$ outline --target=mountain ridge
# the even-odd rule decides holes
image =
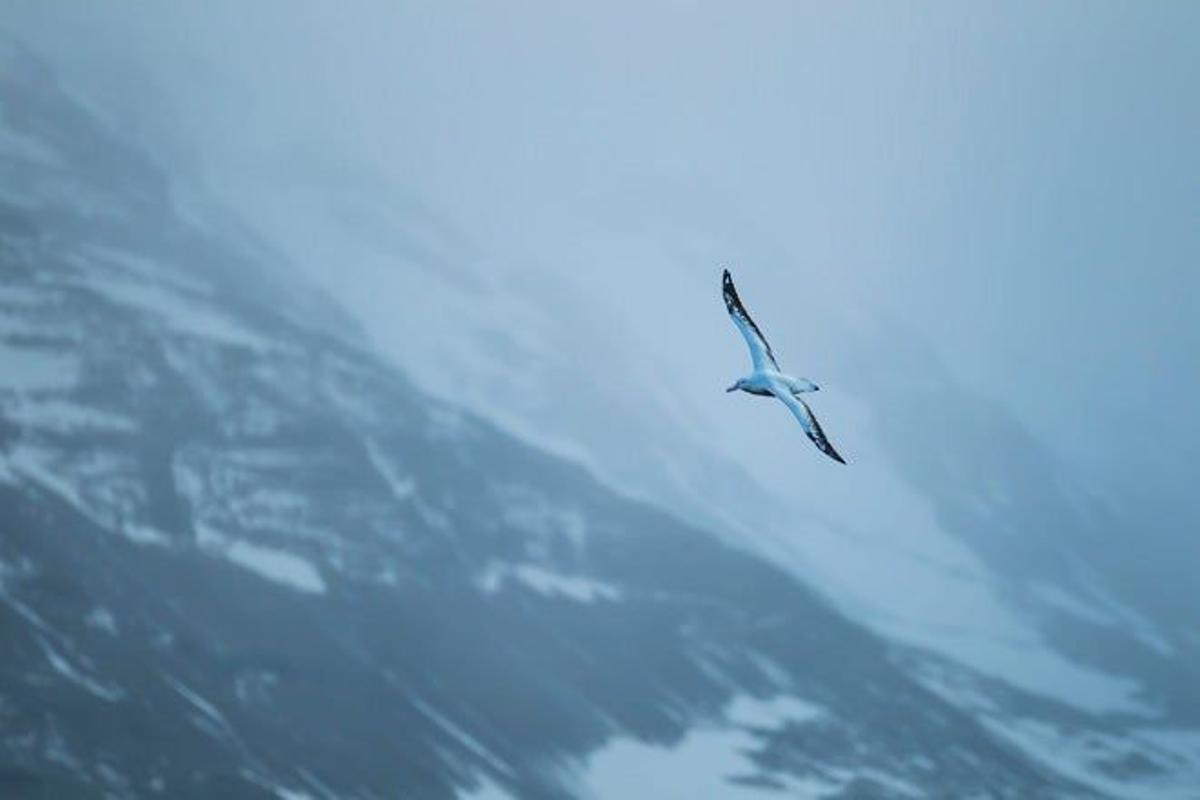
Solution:
[[[792,574],[669,514],[615,493],[579,466],[534,449],[470,412],[433,399],[336,323],[340,313],[271,273],[270,257],[242,235],[181,213],[154,164],[109,136],[39,68],[17,65],[0,77],[4,138],[0,154],[0,353],[6,367],[0,383],[0,624],[8,655],[0,670],[0,788],[20,796],[457,797],[488,789],[518,797],[587,797],[600,779],[592,771],[616,742],[632,742],[673,752],[706,726],[741,732],[721,794],[807,791],[822,796],[1040,797],[1101,796],[1070,776],[1052,772],[977,719],[973,709],[926,687],[883,640],[844,616]],[[732,712],[738,699],[793,701],[748,724]]]

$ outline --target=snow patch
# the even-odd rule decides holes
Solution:
[[[169,546],[170,538],[163,532],[153,527],[134,523],[127,523],[121,526],[120,531],[129,541],[141,545]]]
[[[277,785],[271,789],[280,800],[317,800],[314,796],[306,792]]]
[[[994,589],[988,570],[965,546],[945,534],[926,506],[898,489],[893,497],[883,489],[876,499],[896,523],[889,526],[852,523],[812,524],[803,527],[804,535],[765,544],[763,551],[833,599],[840,609],[885,637],[946,656],[1023,690],[1095,712],[1122,711],[1147,715],[1153,712],[1137,699],[1141,687],[1136,681],[1088,668],[1060,655],[1031,622],[1009,608]],[[847,507],[856,507],[854,499],[846,498]]]
[[[844,785],[844,781],[828,781],[812,777],[800,779],[772,774],[772,778],[785,785],[783,791],[730,782],[733,778],[756,774],[757,768],[746,755],[760,744],[753,734],[754,729],[777,728],[789,722],[806,722],[824,713],[821,708],[796,697],[782,696],[769,700],[740,697],[735,700],[721,723],[695,727],[674,748],[626,739],[615,740],[589,758],[580,780],[586,796],[599,800],[652,797],[656,800],[690,800],[694,798],[719,797],[734,800],[791,797],[819,797]]]
[[[227,724],[222,714],[210,703],[201,696],[176,679],[166,676],[165,681],[190,703],[210,719],[223,725]]]
[[[1117,600],[1099,586],[1090,586],[1088,601],[1057,586],[1042,583],[1034,589],[1034,596],[1046,605],[1059,612],[1093,625],[1118,628],[1130,634],[1143,644],[1161,655],[1171,657],[1175,651],[1173,646],[1155,625],[1142,615]]]
[[[309,561],[286,551],[231,538],[204,523],[196,523],[196,544],[202,549],[214,555],[224,556],[232,562],[264,578],[305,593],[324,594],[327,587],[320,573]]]
[[[393,465],[387,460],[379,446],[375,441],[369,439],[366,443],[366,449],[372,466],[389,487],[397,500],[404,501],[412,497],[417,489],[413,477],[401,477]]]
[[[564,539],[577,550],[583,550],[587,535],[587,524],[582,514],[575,509],[557,505],[535,488],[512,484],[496,488],[497,501],[505,508],[501,515],[504,523],[523,534],[533,548],[545,551],[555,539]]]
[[[322,594],[326,592],[326,585],[318,570],[308,561],[285,551],[253,544],[239,540],[232,542],[224,554],[234,563],[273,581],[306,593]]]
[[[727,720],[737,726],[756,728],[777,728],[781,722],[807,722],[821,718],[826,713],[823,707],[797,697],[788,695],[782,695],[766,700],[762,700],[746,696],[736,697],[726,712]]]
[[[562,574],[534,564],[514,564],[492,561],[476,578],[476,584],[481,591],[490,595],[500,590],[507,581],[514,580],[541,594],[549,596],[564,596],[581,603],[591,603],[600,600],[615,602],[620,600],[622,595],[620,589],[610,584],[584,576]]]
[[[317,796],[303,790],[287,787],[267,777],[247,768],[242,768],[239,772],[244,778],[258,786],[280,800],[317,800]],[[300,769],[301,776],[311,779],[306,770]],[[322,793],[326,797],[334,796],[332,792],[327,790]]]
[[[1033,591],[1034,596],[1048,606],[1084,622],[1100,626],[1112,626],[1115,621],[1111,616],[1088,604],[1080,598],[1052,584],[1038,584]]]
[[[103,264],[157,283],[165,283],[177,289],[199,295],[208,296],[211,292],[210,287],[201,282],[183,274],[173,265],[163,261],[127,251],[115,249],[107,246],[89,243],[85,247],[85,252]],[[85,263],[84,267],[91,267],[92,263]]]
[[[14,474],[39,485],[73,507],[80,513],[101,527],[105,527],[105,521],[94,514],[74,484],[64,478],[51,462],[53,454],[45,449],[26,446],[14,447],[8,454],[7,465]]]
[[[116,702],[124,698],[124,693],[120,688],[105,686],[92,678],[82,673],[43,639],[39,637],[38,641],[50,665],[59,675],[94,695],[108,702]]]
[[[1194,800],[1200,781],[1200,732],[1158,728],[1140,728],[1114,735],[1070,727],[1061,727],[1030,719],[1003,720],[993,717],[982,720],[986,727],[1001,738],[1013,744],[1033,760],[1104,795],[1141,800]],[[1132,761],[1154,766],[1123,775],[1112,767]]]
[[[504,790],[497,784],[485,777],[480,779],[476,787],[470,790],[465,790],[459,793],[460,800],[513,800],[513,795]]]
[[[309,508],[309,500],[306,496],[286,490],[267,487],[259,487],[251,490],[242,496],[228,501],[236,518],[243,528],[273,529],[287,531],[295,531],[303,526],[305,515]]]
[[[230,739],[234,738],[234,733],[232,727],[218,709],[200,695],[179,681],[165,674],[162,679],[169,685],[200,713],[196,719],[200,727],[216,737]]]
[[[466,731],[426,703],[414,697],[411,702],[418,710],[452,738],[494,770],[507,774],[511,774],[510,768],[484,745]]]
[[[137,424],[133,420],[113,413],[63,400],[32,401],[27,399],[5,411],[7,418],[18,424],[63,433],[86,431],[99,431],[125,433],[137,431]]]
[[[907,637],[905,631],[895,631],[896,638],[925,646],[981,673],[998,679],[1021,690],[1060,701],[1093,713],[1124,712],[1152,718],[1158,713],[1138,698],[1142,686],[1135,680],[1091,669],[1071,661],[1060,655],[1038,637],[1032,635],[1007,638],[987,638],[952,630],[935,631],[920,630]]]
[[[84,621],[87,626],[94,629],[102,631],[110,635],[115,636],[119,633],[115,617],[111,611],[104,607],[95,607],[85,616]]]
[[[200,297],[186,297],[174,291],[150,284],[111,277],[103,279],[92,277],[83,284],[117,304],[129,307],[158,319],[170,330],[182,335],[247,349],[264,350],[270,348],[267,340],[244,327],[215,308],[208,307],[207,301]]]

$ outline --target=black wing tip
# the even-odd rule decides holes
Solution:
[[[836,450],[826,436],[819,423],[809,409],[809,416],[814,429],[808,432],[808,436],[813,443],[819,450],[832,459],[842,464],[848,463]],[[807,405],[802,400],[798,401],[807,409]]]
[[[727,268],[723,273],[722,286],[722,294],[727,308],[731,313],[735,313],[740,310],[741,302],[731,276]]]
[[[822,435],[821,439],[810,435],[810,438],[819,450],[832,459],[842,464],[847,464],[845,460],[828,441]]]

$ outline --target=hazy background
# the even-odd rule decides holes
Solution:
[[[305,786],[322,796],[370,785],[441,797],[629,795],[629,780],[660,797],[651,774],[731,789],[731,775],[816,794],[1012,792],[1024,796],[1190,797],[1200,778],[1200,500],[1192,486],[1199,456],[1200,5],[1181,3],[748,3],[55,3],[9,0],[0,12],[0,321],[4,322],[0,399],[0,622],[13,655],[0,670],[1,790],[11,785],[209,792],[227,778],[247,792]],[[811,404],[848,467],[823,457],[779,404],[723,391],[749,364],[719,295],[725,266],[786,369],[822,385]],[[37,384],[63,360],[84,365],[66,383]],[[125,697],[126,737],[98,726]],[[580,462],[616,495],[536,447]],[[310,285],[326,289],[348,313],[335,313]]]
[[[1007,574],[1037,576],[1047,567],[1042,550],[1112,549],[1111,560],[1177,615],[1194,606],[1197,501],[1191,485],[1200,448],[1196,261],[1200,251],[1200,107],[1195,88],[1200,7],[1182,3],[930,4],[604,4],[252,3],[77,5],[15,2],[6,22],[45,50],[114,124],[143,140],[176,175],[176,192],[226,201],[347,305],[382,349],[426,386],[591,465],[618,486],[745,536],[768,528],[786,538],[779,556],[846,603],[909,598],[928,576],[899,569],[886,553],[872,566],[837,533],[850,527],[878,542],[950,526],[941,498],[961,483],[1004,506],[1005,520],[1039,545],[1008,555]],[[743,345],[720,306],[718,277],[727,264],[786,367],[823,385],[815,410],[851,466],[842,470],[813,451],[783,410],[720,391],[747,368]],[[1066,485],[1124,520],[1089,541],[1065,536],[1034,495]],[[949,610],[934,591],[914,613],[994,629],[990,599]],[[927,546],[906,539],[903,548],[979,572],[959,529]],[[829,542],[790,528],[799,514],[826,527]],[[976,554],[1002,549],[993,534],[969,545]]]
[[[957,376],[1014,411],[1062,456],[1104,478],[1176,497],[1185,495],[1198,451],[1195,262],[1200,248],[1200,107],[1195,94],[1197,9],[1194,5],[1100,3],[931,5],[762,3],[745,10],[700,3],[612,4],[592,8],[546,4],[219,3],[14,4],[19,20],[110,96],[121,120],[188,164],[194,176],[264,221],[317,276],[330,282],[393,353],[429,347],[394,334],[389,324],[410,302],[398,259],[336,257],[344,231],[300,223],[321,204],[367,204],[376,237],[387,237],[388,214],[417,203],[462,231],[474,269],[500,259],[535,293],[543,279],[572,285],[627,336],[623,355],[661,370],[686,406],[742,412],[713,390],[744,366],[715,299],[719,265],[730,264],[786,364],[812,376],[837,350],[805,317],[889,318],[926,339]],[[612,382],[629,380],[604,359],[606,342],[574,354]]]

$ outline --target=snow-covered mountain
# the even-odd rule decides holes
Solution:
[[[574,463],[539,449],[469,412],[423,392],[384,360],[333,303],[293,282],[296,271],[231,217],[173,191],[170,177],[59,86],[47,68],[16,46],[0,50],[0,694],[0,795],[16,797],[879,797],[1187,796],[1200,781],[1193,643],[1110,596],[1104,571],[1080,600],[1088,570],[1046,559],[1046,573],[1024,587],[996,567],[1006,555],[962,540],[985,525],[1020,524],[1009,546],[1033,546],[1028,521],[996,510],[1013,499],[1002,459],[970,483],[989,488],[981,497],[939,497],[922,481],[953,464],[898,464],[910,488],[932,497],[944,537],[929,545],[950,585],[997,579],[983,596],[1027,601],[1053,611],[1061,647],[1026,647],[1063,685],[1061,697],[1003,664],[1007,641],[981,656],[977,634],[959,649],[878,621],[864,604],[863,572],[830,575],[842,559],[890,561],[869,532],[834,523],[805,529],[823,550],[792,554],[731,545],[718,493],[685,520],[668,512],[730,473],[708,467],[645,487],[657,506],[614,490]],[[881,453],[905,453],[904,431],[882,427]],[[418,295],[396,297],[396,314],[427,318]],[[1027,635],[1025,616],[1006,629],[990,617],[980,630]],[[941,382],[911,400],[954,391]],[[1068,494],[1044,500],[1055,514]]]
[[[669,254],[657,278],[629,293],[618,253],[586,292],[554,271],[485,258],[464,232],[372,181],[332,168],[318,187],[299,186],[284,208],[253,202],[244,206],[299,260],[314,243],[326,254],[351,253],[358,274],[375,280],[336,282],[356,308],[384,308],[372,331],[421,386],[468,405],[528,440],[584,457],[606,481],[782,567],[851,618],[903,650],[911,670],[927,687],[963,704],[1048,770],[1068,772],[1115,796],[1188,796],[1195,782],[1198,664],[1194,571],[1200,552],[1186,519],[1138,498],[1136,481],[1102,491],[1063,461],[1010,410],[966,387],[940,360],[935,349],[896,323],[862,314],[848,318],[808,304],[801,320],[768,295],[754,295],[775,342],[820,342],[805,354],[823,359],[811,374],[822,378],[821,416],[854,461],[852,470],[832,471],[805,457],[803,437],[780,435],[778,416],[749,402],[729,403],[713,380],[714,366],[744,362],[741,341],[726,323],[704,254],[689,253],[673,275]],[[654,308],[665,305],[711,310],[712,326],[658,326]],[[363,296],[383,285],[424,300],[402,317]],[[763,419],[761,431],[729,419],[743,408]],[[617,293],[624,315],[601,313],[605,292]],[[544,387],[573,387],[569,401]],[[740,439],[731,445],[720,438],[732,427]],[[305,230],[302,247],[288,233]]]

